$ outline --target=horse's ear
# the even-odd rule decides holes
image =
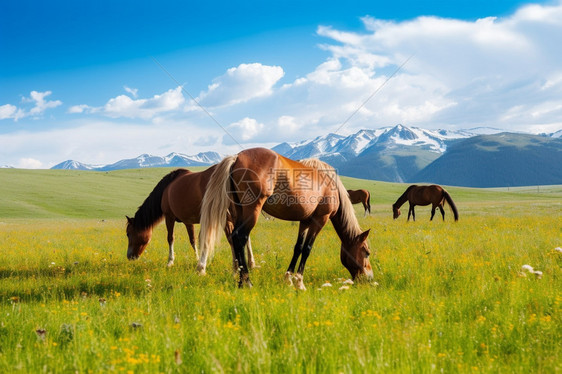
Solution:
[[[369,229],[365,231],[359,235],[359,240],[362,242],[366,240],[370,231],[370,229]]]
[[[132,218],[131,218],[128,216],[126,216],[128,223],[132,223]]]

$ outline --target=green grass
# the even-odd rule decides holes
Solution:
[[[224,238],[208,267],[207,277],[195,274],[196,261],[183,229],[176,232],[176,266],[166,269],[167,247],[164,224],[157,227],[147,253],[134,263],[126,260],[125,214],[131,214],[168,170],[150,169],[106,173],[0,170],[0,372],[328,372],[332,373],[381,372],[560,372],[562,305],[561,254],[553,249],[562,245],[562,188],[555,186],[505,191],[457,188],[448,188],[460,211],[460,222],[437,219],[429,223],[429,207],[416,207],[418,221],[407,223],[405,217],[392,221],[390,206],[405,189],[406,185],[343,178],[347,188],[368,188],[373,196],[373,215],[364,218],[360,206],[355,206],[362,228],[371,228],[370,241],[376,284],[356,284],[347,289],[338,289],[349,275],[339,261],[339,241],[329,223],[318,237],[304,273],[307,292],[297,292],[283,283],[298,228],[289,222],[261,219],[252,234],[258,268],[251,272],[253,289],[238,289],[231,271],[231,255]],[[544,272],[542,279],[520,272],[524,263]],[[321,287],[328,281],[333,287]]]
[[[0,169],[0,217],[11,218],[93,218],[102,219],[122,217],[126,214],[132,215],[137,208],[163,176],[173,169],[162,168],[138,169],[103,172],[60,170],[38,170]],[[199,170],[202,168],[193,168],[190,170]]]

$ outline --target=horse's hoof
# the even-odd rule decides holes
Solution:
[[[206,275],[206,271],[205,267],[204,267],[200,265],[197,266],[197,268],[196,272],[197,270],[198,275],[202,276]]]
[[[294,276],[297,280],[297,283],[296,288],[299,290],[305,291],[306,289],[306,287],[304,285],[303,278],[302,274],[298,274],[298,273]]]
[[[292,273],[288,272],[286,272],[284,277],[287,284],[291,287],[293,286],[293,282],[292,280],[293,276]]]
[[[168,262],[167,265],[168,268],[173,266],[175,264],[172,262]]]
[[[252,282],[248,279],[244,281],[240,280],[238,286],[239,288],[243,288],[247,287],[248,288],[252,288],[253,286]]]

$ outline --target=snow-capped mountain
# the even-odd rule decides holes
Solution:
[[[562,136],[562,130],[559,130],[549,135],[550,137],[555,138],[561,138]]]
[[[415,127],[406,127],[400,124],[393,127],[387,127],[373,130],[363,129],[354,134],[347,136],[332,134],[315,138],[316,139],[294,143],[282,143],[272,149],[288,158],[299,159],[314,157],[325,159],[339,155],[348,160],[367,152],[377,151],[381,148],[388,150],[403,147],[416,147],[438,153],[443,153],[452,141],[471,137],[478,134],[463,130],[459,131],[441,130],[428,130]]]
[[[59,169],[78,170],[93,170],[97,167],[96,166],[84,164],[80,162],[72,160],[67,160],[51,168],[54,169]]]
[[[143,154],[135,158],[121,160],[115,163],[106,165],[91,165],[85,164],[72,160],[68,160],[54,166],[52,169],[90,170],[101,171],[105,171],[136,168],[165,167],[178,167],[201,166],[208,166],[220,162],[223,156],[216,152],[203,152],[196,155],[188,155],[177,153],[171,153],[163,157],[146,154]]]
[[[498,133],[502,130],[489,128],[477,128],[472,130],[429,130],[416,127],[407,127],[399,124],[395,126],[376,129],[364,129],[348,136],[330,134],[310,140],[291,144],[287,143],[280,144],[272,149],[285,156],[294,159],[301,159],[313,157],[318,158],[336,167],[341,174],[354,177],[399,182],[404,182],[440,156],[446,151],[447,147],[455,143],[482,133]]]

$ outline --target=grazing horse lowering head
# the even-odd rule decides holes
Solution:
[[[370,230],[367,230],[359,235],[350,242],[342,243],[340,254],[340,258],[343,265],[350,273],[353,279],[365,277],[370,281],[373,277],[373,271],[369,260],[370,252],[367,241],[367,237]]]
[[[127,217],[127,225],[126,232],[128,239],[127,259],[132,260],[137,259],[143,252],[145,250],[151,239],[152,233],[152,227],[144,229],[140,229],[136,228],[134,222],[134,218]]]
[[[401,214],[401,212],[399,208],[395,205],[392,206],[393,210],[393,219],[397,219]]]

